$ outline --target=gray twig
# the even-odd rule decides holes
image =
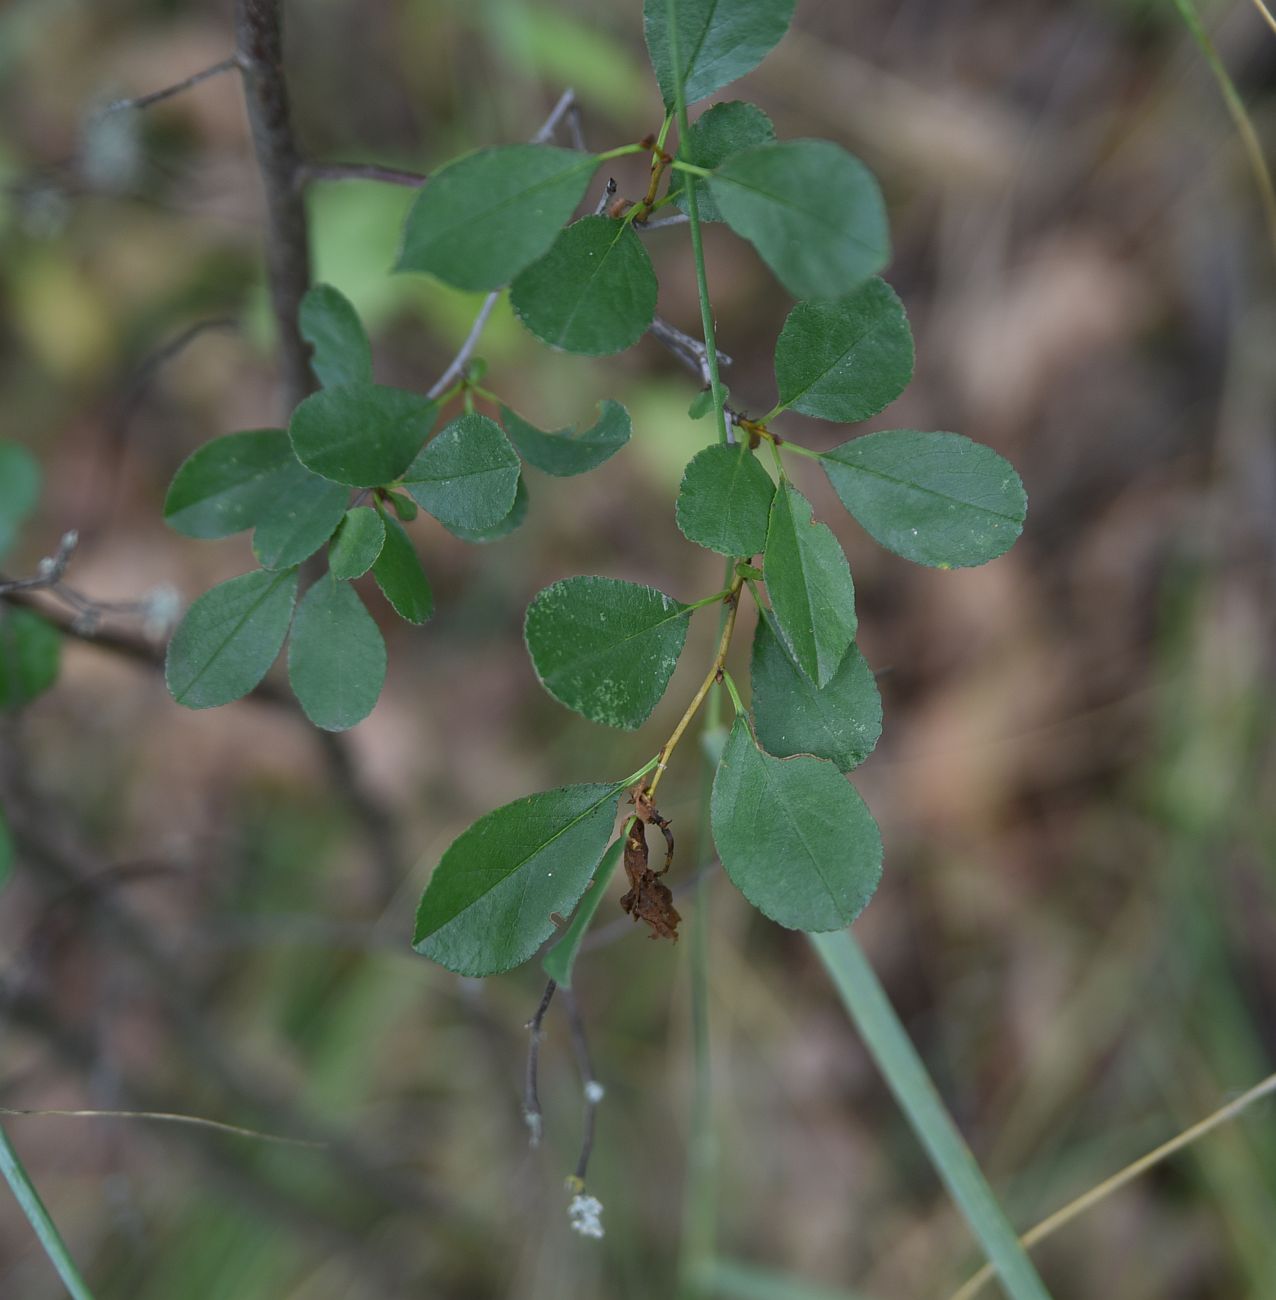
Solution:
[[[655,317],[649,329],[649,333],[698,376],[707,388],[711,382],[706,345],[702,341],[682,331],[660,317]],[[720,350],[717,355],[719,366],[730,366],[733,360]]]
[[[594,211],[594,216],[605,214],[608,206],[617,193],[618,185],[614,177],[609,177]]]
[[[103,117],[120,111],[145,109],[151,105],[173,97],[213,77],[236,68],[240,64],[239,54],[234,54],[174,84],[135,98],[123,98],[112,101],[101,107],[94,116]]]
[[[529,1046],[525,1077],[523,1111],[523,1117],[529,1131],[529,1144],[534,1147],[539,1146],[543,1132],[543,1117],[538,1094],[538,1078],[540,1046],[544,1019],[557,987],[556,981],[549,979],[535,1013],[526,1026],[529,1031]]]
[[[531,143],[544,143],[550,139],[565,115],[572,114],[576,108],[576,100],[574,90],[568,87],[562,94],[547,118],[531,139]],[[575,129],[579,130],[579,120]],[[576,146],[583,149],[583,144]]]
[[[574,1173],[575,1177],[583,1187],[595,1139],[597,1110],[605,1095],[604,1086],[596,1079],[582,1013],[573,990],[564,988],[562,992],[562,1001],[568,1017],[570,1035],[581,1080],[584,1102],[582,1145]]]
[[[639,231],[651,231],[664,228],[683,225],[689,223],[689,217],[683,213],[679,213],[641,223],[634,222]]]

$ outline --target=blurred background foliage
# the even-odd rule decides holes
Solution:
[[[785,136],[828,135],[860,154],[883,180],[895,234],[894,283],[918,336],[918,382],[871,427],[949,428],[988,442],[1017,463],[1032,502],[1022,543],[988,568],[947,574],[910,568],[858,534],[822,479],[798,477],[847,548],[857,580],[863,652],[882,673],[886,735],[856,780],[884,827],[887,876],[857,930],[1014,1221],[1024,1227],[1271,1071],[1276,1051],[1274,640],[1276,336],[1272,242],[1219,92],[1168,0],[801,0],[794,30],[756,73],[721,96],[756,100]],[[358,772],[398,813],[399,877],[380,873],[328,750],[298,716],[257,700],[199,714],[172,705],[158,673],[85,644],[67,644],[59,687],[3,723],[3,770],[18,859],[0,904],[0,1099],[6,1106],[168,1109],[332,1141],[322,1152],[131,1120],[10,1119],[11,1132],[102,1300],[327,1300],[338,1297],[665,1297],[674,1294],[691,1079],[687,947],[644,942],[609,903],[576,979],[606,1095],[590,1179],[609,1233],[600,1245],[569,1234],[562,1183],[578,1144],[580,1097],[562,1024],[552,1015],[542,1063],[547,1145],[529,1153],[518,1110],[527,1021],[542,985],[535,967],[484,984],[456,979],[409,952],[410,914],[443,845],[481,812],[532,789],[627,772],[655,751],[709,652],[707,621],[658,715],[638,737],[617,737],[568,714],[538,690],[520,639],[522,610],[541,585],[579,571],[645,580],[687,600],[717,588],[719,559],[684,542],[671,516],[681,466],[713,433],[684,415],[695,385],[652,340],[604,363],[548,352],[501,306],[483,339],[490,385],[542,428],[587,419],[601,396],[625,401],[635,417],[632,445],[583,481],[532,476],[530,522],[510,541],[467,547],[426,519],[413,527],[439,601],[426,629],[385,623],[391,668],[381,705],[351,737]],[[27,573],[69,527],[83,535],[72,579],[100,599],[130,599],[165,581],[190,596],[252,564],[244,538],[209,546],[165,531],[159,505],[175,466],[212,435],[278,420],[261,274],[260,198],[236,79],[224,76],[144,113],[93,119],[102,103],[174,82],[229,52],[229,5],[198,0],[13,0],[0,11],[0,391],[3,429],[44,463],[46,496],[6,568]],[[970,1241],[799,937],[769,926],[718,877],[710,889],[713,1088],[722,1253],[817,1286],[874,1298],[947,1295],[977,1263]],[[636,1],[316,0],[288,5],[288,58],[299,135],[312,158],[373,160],[426,169],[469,147],[526,138],[567,84],[577,89],[590,146],[608,148],[659,127]],[[1276,1119],[1269,1102],[1064,1230],[1037,1252],[1055,1296],[1217,1300],[1276,1296]],[[353,298],[373,333],[379,380],[421,390],[467,332],[479,299],[389,271],[410,191],[366,182],[311,186],[317,273]],[[708,269],[733,398],[757,412],[772,404],[770,351],[788,304],[745,243],[713,227]],[[1276,40],[1248,0],[1230,0],[1204,16],[1272,153]],[[0,1294],[35,1299],[60,1294],[15,1205],[0,1196]],[[692,331],[699,321],[685,230],[647,235],[661,274],[661,315]],[[695,755],[680,754],[661,803],[690,845],[696,797]],[[846,433],[789,415],[786,431],[821,447]],[[220,321],[160,368],[155,350],[205,320]],[[641,193],[641,162],[623,159],[621,193]],[[764,1295],[748,1272],[720,1294]]]

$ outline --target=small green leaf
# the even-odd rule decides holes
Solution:
[[[367,572],[380,554],[385,541],[385,525],[378,511],[371,507],[361,506],[347,511],[331,541],[328,559],[330,575],[336,580],[350,580],[360,577]]]
[[[60,663],[61,637],[57,630],[33,611],[0,604],[0,712],[10,712],[23,707],[52,686],[57,677]]]
[[[743,101],[732,101],[713,105],[692,124],[680,154],[685,161],[712,170],[734,154],[754,145],[774,141],[775,135],[772,120],[757,106]],[[675,205],[685,212],[687,208],[685,188],[695,187],[700,222],[724,220],[705,181],[683,173],[680,180],[684,190],[675,200]]]
[[[758,620],[752,651],[752,707],[758,742],[768,753],[781,758],[805,753],[834,762],[843,773],[859,765],[875,747],[881,734],[882,707],[874,676],[855,644],[851,645],[830,682],[821,690],[800,670],[764,616]]]
[[[779,630],[800,668],[820,687],[827,685],[842,661],[856,631],[853,583],[844,552],[827,526],[812,521],[812,505],[789,482],[783,482],[777,491],[771,509],[764,561],[767,588]]]
[[[305,399],[292,414],[289,433],[297,458],[316,474],[351,487],[371,487],[388,483],[401,475],[421,448],[437,416],[438,405],[414,393],[364,382],[355,382],[322,390]]]
[[[385,530],[384,546],[372,567],[373,576],[385,597],[400,616],[408,622],[419,624],[426,622],[434,612],[433,594],[412,542],[398,522],[383,515]]]
[[[644,35],[666,109],[674,109],[679,69],[685,86],[685,103],[692,104],[754,69],[784,36],[793,17],[794,0],[676,0],[676,53],[670,32],[668,0],[644,0]]]
[[[546,145],[521,145],[486,148],[446,164],[430,178],[408,215],[397,270],[427,272],[456,287],[471,290],[492,290],[504,285],[546,251],[584,196],[598,161],[591,155]]]
[[[370,344],[356,310],[347,298],[331,285],[319,284],[312,287],[302,299],[299,314],[299,328],[304,339],[312,345],[311,368],[323,387],[333,387],[352,382],[371,383],[373,376]]]
[[[716,775],[711,798],[711,817],[714,839],[725,871],[749,901],[778,925],[816,933],[845,927],[859,915],[874,893],[881,876],[882,846],[879,829],[860,796],[833,764],[813,757],[775,758],[758,749],[743,717],[737,717]]]
[[[0,440],[0,554],[4,553],[11,545],[22,522],[33,510],[38,500],[42,478],[39,464],[26,449],[15,443]]]
[[[478,532],[496,527],[511,513],[521,470],[519,459],[499,425],[489,418],[472,412],[457,417],[437,434],[403,473],[403,485],[414,500],[444,525]]]
[[[164,515],[169,526],[183,535],[205,539],[221,538],[255,525],[278,493],[281,472],[297,463],[285,430],[265,429],[232,433],[213,439],[190,455],[179,468],[169,488],[164,505]]]
[[[289,642],[288,664],[290,684],[308,718],[317,726],[327,731],[343,731],[361,721],[374,708],[386,675],[386,649],[380,632],[351,584],[325,576],[312,585],[297,606]]]
[[[418,510],[416,503],[406,496],[396,492],[387,492],[384,499],[394,511],[399,520],[403,522],[411,522],[417,518]]]
[[[715,407],[712,389],[704,389],[694,397],[688,408],[688,414],[691,419],[698,420],[714,412]],[[726,387],[722,386],[724,404],[729,401],[729,391]]]
[[[535,671],[548,692],[562,703],[595,722],[624,729],[640,727],[663,696],[686,639],[689,607],[653,588],[602,577],[575,577],[552,584],[537,595],[526,613],[525,636]]]
[[[714,171],[707,183],[724,219],[736,233],[751,241],[783,285],[797,298],[837,297],[849,293],[884,267],[889,257],[889,239],[884,204],[875,180],[862,163],[838,146],[828,141],[798,140],[757,145],[733,155]]]
[[[786,319],[775,349],[775,369],[781,406],[821,419],[848,423],[863,420],[883,409],[904,391],[913,374],[914,355],[913,340],[901,301],[885,282],[874,277],[852,293],[836,300],[810,301],[797,304]]]
[[[561,232],[548,253],[521,273],[511,286],[510,304],[529,331],[548,345],[578,354],[609,356],[634,344],[652,324],[657,296],[657,279],[648,254],[630,224],[604,216],[586,216]]]
[[[880,544],[899,555],[920,564],[942,568],[976,566],[1003,554],[1021,533],[1028,503],[1020,478],[1008,462],[989,448],[954,433],[895,430],[864,435],[823,454],[822,464],[842,503]]]
[[[510,969],[528,959],[555,930],[552,914],[572,909],[585,889],[613,830],[621,787],[613,784],[586,784],[530,795],[487,814],[454,841],[436,868],[419,906],[413,942],[415,949],[460,975],[483,976]]]
[[[608,847],[596,868],[584,894],[576,908],[568,929],[546,954],[542,961],[542,967],[548,977],[562,988],[570,989],[572,985],[572,971],[582,943],[612,876],[621,860],[624,840],[618,838]]]
[[[171,694],[178,703],[193,709],[215,707],[242,697],[259,684],[279,653],[291,621],[298,580],[296,569],[279,572],[258,570],[216,585],[193,603],[171,639],[166,657],[166,680]]]
[[[267,569],[286,569],[301,563],[326,543],[343,518],[349,495],[345,487],[311,472],[293,457],[272,477],[269,497],[260,504],[253,540],[253,551],[259,562]]]
[[[676,523],[688,540],[728,556],[749,556],[761,552],[766,544],[769,513],[775,490],[772,480],[744,442],[736,445],[718,444],[705,448],[690,461],[684,472],[676,505]]]
[[[572,428],[549,432],[539,430],[507,407],[502,407],[502,419],[509,438],[521,456],[530,464],[546,473],[557,476],[571,476],[592,470],[616,453],[628,442],[631,432],[630,416],[622,404],[606,400],[600,403],[600,415],[594,425],[579,433]]]
[[[448,529],[455,536],[464,541],[475,544],[487,544],[504,538],[520,527],[525,522],[529,507],[529,495],[524,480],[520,474],[512,508],[505,518],[491,528],[483,530],[471,530],[452,525]]]

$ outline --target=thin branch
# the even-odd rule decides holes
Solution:
[[[569,88],[564,90],[554,107],[539,129],[531,138],[531,143],[537,144],[544,143],[550,139],[565,115],[576,114],[576,130],[579,131],[579,120],[576,111],[576,97],[573,89]],[[577,147],[583,149],[583,141]]]
[[[428,397],[435,398],[444,392],[463,372],[477,346],[486,324],[502,292],[499,288],[488,294],[480,308],[469,333],[455,356],[444,371],[427,392]]]
[[[539,1146],[543,1133],[543,1117],[538,1094],[539,1056],[543,1022],[557,987],[556,981],[549,979],[535,1013],[525,1026],[529,1031],[529,1047],[525,1075],[523,1117],[529,1131],[529,1144],[534,1147]]]
[[[242,70],[247,111],[267,208],[266,258],[272,305],[278,337],[285,416],[316,387],[309,363],[309,347],[299,331],[299,304],[310,286],[309,234],[303,200],[297,182],[301,162],[291,124],[288,91],[282,68],[281,0],[235,0],[236,59]]]
[[[594,211],[595,216],[603,215],[619,189],[615,177],[609,177],[604,187]]]
[[[567,1013],[570,1035],[581,1079],[584,1102],[582,1145],[573,1177],[579,1186],[583,1188],[595,1138],[597,1111],[605,1095],[605,1088],[596,1078],[588,1043],[583,1016],[573,989],[563,988],[561,999]]]
[[[429,174],[373,163],[349,162],[316,163],[308,162],[300,165],[296,179],[297,185],[303,186],[312,181],[334,181],[357,180],[374,181],[416,188],[424,185],[429,178]]]
[[[636,228],[641,232],[683,225],[689,223],[689,217],[684,213],[678,213],[669,216],[641,223],[635,222]],[[719,360],[722,361],[722,354],[719,352]]]
[[[123,110],[140,110],[180,94],[216,76],[239,67],[240,60],[237,54],[228,57],[172,85],[135,98],[123,98],[112,101],[97,110],[95,117],[104,117]]]
[[[648,332],[685,366],[698,376],[706,387],[711,386],[711,375],[707,349],[702,341],[684,332],[662,318],[654,317]],[[731,366],[732,358],[720,351],[716,354],[719,366]]]

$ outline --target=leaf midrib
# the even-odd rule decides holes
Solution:
[[[1024,516],[1012,515],[984,506],[969,502],[916,482],[900,478],[880,470],[870,468],[861,464],[852,464],[837,457],[830,453],[821,453],[821,459],[832,462],[844,469],[865,474],[899,486],[904,487],[958,506],[1016,524],[1022,524]]]

